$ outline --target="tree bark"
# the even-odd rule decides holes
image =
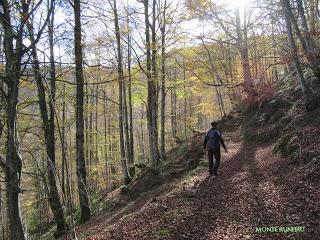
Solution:
[[[109,181],[109,162],[108,145],[108,133],[109,135],[111,134],[107,132],[109,131],[107,130],[111,128],[107,125],[109,124],[107,117],[107,109],[108,105],[107,104],[106,92],[104,89],[103,93],[104,97],[104,110],[103,114],[104,118],[104,154],[106,178],[107,182]]]
[[[6,146],[6,162],[0,159],[0,163],[3,171],[5,174],[6,188],[9,224],[9,240],[25,240],[26,238],[24,231],[20,212],[19,195],[22,192],[20,188],[21,174],[22,162],[18,148],[19,144],[17,140],[17,133],[16,124],[19,83],[21,69],[22,51],[22,35],[15,39],[14,32],[14,27],[11,20],[12,6],[7,0],[3,0],[0,4],[2,8],[2,13],[0,17],[2,21],[0,22],[4,32],[3,40],[5,56],[5,76],[7,87],[7,93],[5,97],[7,102],[6,109],[6,123],[7,127]]]
[[[51,82],[51,96],[49,97],[50,115],[49,119],[49,113],[47,107],[47,102],[46,97],[45,88],[41,74],[40,66],[37,54],[37,48],[36,50],[35,40],[32,23],[28,21],[27,25],[30,33],[30,40],[33,45],[32,52],[33,62],[33,66],[38,93],[38,100],[43,127],[46,150],[46,154],[48,174],[48,200],[55,219],[57,225],[57,229],[55,233],[55,237],[57,238],[61,236],[67,232],[67,226],[60,199],[57,187],[56,179],[55,152],[55,144],[54,121],[54,111],[53,100],[55,93],[55,83],[53,83],[55,80],[55,72],[55,68],[50,70]],[[49,38],[49,44],[53,44],[53,38],[51,41]],[[52,58],[50,55],[50,61]],[[51,55],[51,48],[50,53]],[[50,36],[50,30],[49,33]]]
[[[128,88],[129,114],[129,132],[130,136],[129,137],[130,142],[129,140],[130,149],[129,161],[132,165],[134,162],[134,145],[133,126],[133,115],[132,96],[132,86],[131,67],[131,41],[130,32],[129,19],[128,21],[128,26],[129,30],[128,37],[128,72],[129,84]]]
[[[160,88],[161,92],[161,96],[160,117],[161,130],[160,135],[160,151],[161,159],[165,161],[165,122],[166,118],[165,116],[165,112],[166,102],[165,104],[166,96],[166,88],[165,84],[166,70],[165,62],[166,48],[165,44],[166,44],[165,40],[166,28],[166,13],[167,1],[165,0],[164,2],[164,6],[162,20],[162,25],[160,29],[161,33],[161,84]]]
[[[254,91],[252,78],[250,66],[248,49],[247,36],[247,29],[246,22],[243,31],[241,28],[240,15],[240,11],[238,7],[236,10],[236,22],[237,42],[238,48],[240,52],[241,58],[241,62],[243,71],[244,79],[244,89],[246,93],[249,100],[252,100],[255,96],[255,91]],[[246,21],[245,18],[244,21]]]
[[[155,47],[155,43],[150,41],[150,37],[149,6],[149,0],[143,0],[144,8],[145,25],[146,47],[146,65],[147,87],[148,94],[147,101],[147,123],[148,128],[150,157],[151,157],[152,167],[155,168],[159,165],[160,161],[158,143],[157,117],[157,95],[158,97],[156,79],[155,59],[152,60],[151,48]],[[153,19],[155,15],[154,10],[155,12],[154,6],[153,8]],[[155,36],[155,30],[153,25],[152,33],[153,31]],[[153,6],[156,4],[153,2]],[[154,53],[153,56],[155,58]]]
[[[74,0],[74,6],[73,4],[75,19],[74,35],[75,47],[75,53],[76,75],[76,148],[77,170],[78,187],[80,204],[81,214],[80,222],[84,223],[90,219],[91,213],[87,188],[86,173],[86,166],[84,156],[84,118],[83,114],[84,98],[84,93],[83,89],[84,85],[83,68],[82,44],[81,23],[81,13],[80,0]]]
[[[125,144],[126,152],[127,162],[130,166],[132,164],[130,156],[131,155],[130,146],[129,128],[128,112],[127,99],[126,83],[124,82],[122,86],[123,86],[123,107],[124,119],[124,123],[125,139]]]
[[[7,128],[6,159],[7,164],[3,166],[5,177],[7,193],[7,201],[9,216],[9,239],[12,240],[20,239],[22,240],[26,239],[25,233],[24,233],[20,211],[19,194],[22,192],[20,188],[22,161],[18,150],[18,146],[16,124],[16,120],[18,97],[19,80],[20,76],[21,61],[21,57],[17,56],[13,49],[13,37],[9,40],[7,36],[12,36],[13,33],[5,30],[6,70],[6,75],[8,82],[8,90],[7,107],[6,111],[7,115]]]
[[[287,32],[289,46],[290,50],[290,54],[292,58],[294,65],[295,69],[297,73],[302,91],[305,94],[307,94],[307,88],[305,80],[303,76],[302,67],[301,69],[301,64],[298,58],[296,45],[293,34],[291,21],[290,18],[290,4],[289,0],[281,0],[281,4],[285,20]]]
[[[62,163],[62,181],[61,179],[62,185],[62,191],[65,196],[66,192],[65,185],[66,180],[66,176],[67,160],[66,148],[65,133],[66,116],[65,111],[66,113],[66,109],[65,104],[66,106],[65,97],[65,93],[66,95],[65,88],[65,84],[63,84],[63,94],[62,113],[62,117],[61,136],[61,145]]]
[[[318,79],[320,79],[320,61],[318,56],[317,55],[314,42],[310,35],[309,29],[306,17],[305,18],[305,13],[303,5],[302,0],[296,0],[299,14],[301,18],[301,23],[303,31],[303,35],[305,40],[306,45],[306,49],[305,49],[307,56],[308,61],[309,59],[310,65],[311,67]]]
[[[121,42],[120,29],[118,21],[118,15],[116,1],[114,0],[113,8],[114,14],[114,20],[116,37],[117,45],[117,65],[119,84],[119,124],[120,144],[120,148],[121,162],[124,180],[127,185],[131,180],[130,175],[128,169],[125,152],[124,137],[123,120],[124,122],[123,116],[124,112],[123,105],[123,84],[124,79],[123,72],[123,62],[122,64],[123,59],[122,57]]]
[[[176,90],[176,86],[173,86],[172,90],[171,88],[171,123],[172,135],[173,139],[176,139],[177,137],[177,103]]]

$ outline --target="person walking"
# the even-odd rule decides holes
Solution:
[[[207,149],[208,153],[209,168],[209,172],[210,176],[217,176],[217,172],[219,167],[221,158],[220,145],[222,145],[225,150],[225,152],[228,152],[221,134],[221,132],[218,128],[218,123],[216,122],[212,122],[211,124],[212,128],[208,131],[204,140],[204,149]],[[213,161],[213,156],[215,159],[214,164]]]

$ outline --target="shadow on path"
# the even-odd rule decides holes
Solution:
[[[320,229],[319,222],[310,224],[310,231],[305,233],[256,233],[256,227],[271,226],[301,226],[305,223],[310,223],[308,213],[305,213],[301,204],[307,202],[301,199],[305,191],[299,198],[295,197],[295,188],[297,184],[288,179],[288,173],[281,170],[288,167],[288,161],[273,153],[272,145],[264,145],[250,144],[235,140],[231,134],[231,140],[228,144],[229,154],[223,154],[218,178],[209,178],[207,170],[201,169],[185,180],[176,181],[174,185],[159,193],[156,201],[148,201],[138,206],[131,214],[108,226],[104,225],[107,229],[95,234],[92,239],[126,239],[130,240],[141,239],[151,240],[155,239],[176,240],[190,239],[197,240],[209,240],[228,239],[232,240],[243,239],[268,239],[272,240],[281,239],[314,240],[318,239]]]

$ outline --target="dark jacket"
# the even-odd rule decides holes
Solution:
[[[225,147],[224,141],[221,134],[220,130],[216,128],[211,128],[206,135],[205,139],[204,140],[204,149],[213,150],[220,150],[220,144],[222,145],[225,150],[226,150],[226,145]]]

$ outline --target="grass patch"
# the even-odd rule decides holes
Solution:
[[[166,237],[170,235],[171,231],[170,229],[161,229],[159,230],[158,230],[155,232],[156,236],[161,237]]]

